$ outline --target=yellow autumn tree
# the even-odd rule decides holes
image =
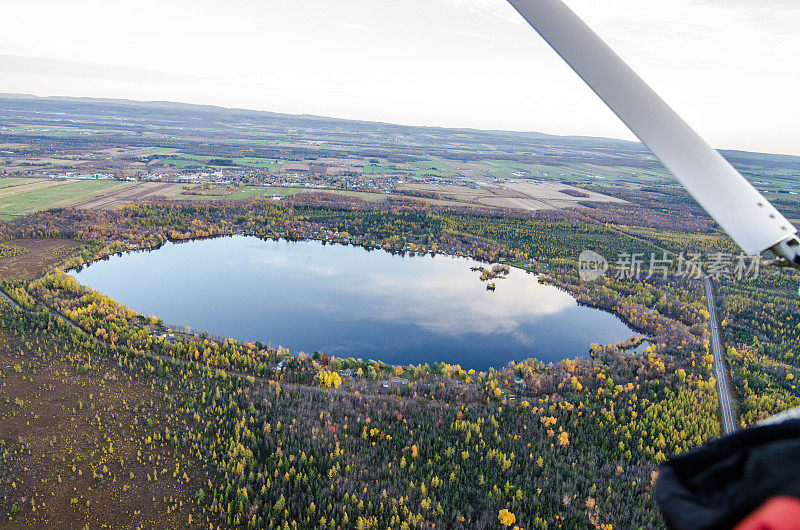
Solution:
[[[516,521],[516,516],[511,512],[507,509],[501,509],[499,512],[498,517],[500,524],[506,527],[511,527]]]
[[[569,444],[569,440],[568,435],[566,431],[561,431],[563,432],[560,432],[557,439],[558,441],[558,445],[561,446],[568,446]]]
[[[319,372],[315,375],[315,379],[318,384],[325,387],[330,388],[338,389],[340,387],[342,380],[340,375],[336,372],[324,370]]]

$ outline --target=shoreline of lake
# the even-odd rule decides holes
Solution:
[[[425,260],[417,260],[425,255],[396,252],[375,253],[355,244],[326,245],[316,240],[261,239],[253,236],[233,235],[164,245],[146,253],[135,251],[112,255],[71,273],[80,281],[142,313],[155,314],[165,320],[241,340],[277,343],[295,352],[322,351],[330,355],[372,358],[399,365],[445,362],[482,370],[533,357],[545,362],[588,356],[589,342],[615,343],[633,336],[634,331],[614,314],[580,304],[569,294],[513,267],[513,282],[503,281],[495,293],[488,292],[468,268],[478,260],[438,252]],[[140,264],[165,249],[195,249],[204,243],[219,250],[232,245],[251,257],[268,248],[290,254],[302,248],[305,261],[314,257],[315,267],[322,268],[321,253],[336,257],[338,269],[322,271],[347,289],[336,291],[314,272],[293,276],[287,263],[273,264],[272,274],[285,275],[303,299],[309,298],[309,308],[293,303],[291,294],[274,286],[250,292],[226,280],[226,288],[240,289],[238,297],[243,303],[256,291],[259,301],[274,297],[278,305],[290,306],[294,321],[286,321],[285,312],[272,312],[272,322],[255,320],[248,312],[270,312],[269,303],[245,304],[249,310],[224,301],[220,293],[203,299],[195,287],[184,285],[169,297],[163,297],[163,287],[152,298],[199,297],[189,304],[196,308],[195,314],[185,308],[147,303],[146,299],[134,296],[141,288],[129,290],[129,296],[115,288],[113,278],[110,283],[83,282],[89,277],[85,273],[103,264],[115,267],[119,260],[133,259],[148,271],[171,271],[179,263]],[[342,309],[347,303],[335,304],[324,298],[315,300],[303,282],[313,282],[314,288],[339,301],[346,295],[358,298],[356,305],[371,305],[369,310]],[[207,311],[202,319],[197,313],[210,299],[230,312]],[[136,276],[138,284],[146,286],[148,275],[135,267],[124,274]],[[210,284],[234,273],[217,263],[216,280],[206,279]],[[237,272],[265,280],[243,263],[237,263]],[[351,259],[359,263],[357,270],[370,272],[367,278],[345,266]],[[181,279],[162,277],[162,286],[174,287]],[[554,313],[568,314],[568,325],[556,323]],[[236,313],[249,322],[249,327],[232,322]],[[226,255],[231,259],[240,253],[229,247]],[[365,281],[374,282],[369,288],[357,289]],[[336,314],[344,311],[351,316],[343,320]],[[210,259],[207,255],[193,258],[199,262]],[[194,269],[180,265],[188,276]],[[580,347],[578,334],[587,339]],[[305,339],[297,329],[307,329]],[[545,322],[537,331],[535,321]],[[315,318],[318,326],[308,327]],[[320,333],[319,326],[330,332]]]

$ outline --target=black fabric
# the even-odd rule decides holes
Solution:
[[[751,428],[711,442],[699,449],[673,459],[661,467],[655,490],[656,498],[668,527],[675,529],[723,529],[733,527],[772,496],[786,495],[800,498],[800,419],[791,419],[778,424]]]

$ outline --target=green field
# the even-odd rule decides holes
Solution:
[[[130,155],[137,155],[160,154],[170,154],[175,153],[176,149],[172,148],[150,147],[146,148],[140,148],[131,150],[126,152],[125,154]]]
[[[479,162],[491,171],[491,177],[504,178],[517,178],[513,173],[522,171],[529,172],[534,172],[535,168],[529,164],[525,164],[513,161],[499,160],[483,160]]]
[[[202,166],[206,165],[215,157],[186,154],[184,153],[171,153],[172,156],[163,160],[163,163],[183,168],[189,166]],[[248,157],[240,157],[231,159],[234,165],[245,167],[261,168],[276,171],[280,171],[281,167],[277,159]]]
[[[189,166],[199,166],[201,165],[198,161],[190,159],[176,158],[170,158],[162,160],[165,165],[170,165],[182,168]]]
[[[102,180],[91,180],[89,181],[76,181],[5,198],[0,199],[0,218],[6,219],[51,208],[68,206],[104,193],[119,187],[130,186],[130,183]]]
[[[259,197],[287,196],[317,191],[361,198],[363,200],[371,202],[376,202],[385,200],[385,195],[379,193],[365,192],[350,190],[318,189],[313,189],[297,187],[265,186],[246,186],[228,195],[223,196],[217,195],[197,196],[199,195],[177,195],[173,198],[183,200],[225,200],[248,199]]]
[[[26,184],[38,181],[40,179],[9,177],[0,178],[0,188],[5,188],[18,185]]]
[[[442,163],[432,159],[424,161],[416,161],[411,163],[414,168],[413,175],[417,177],[437,176],[442,177],[454,176],[457,172],[452,168],[443,163]]]
[[[633,182],[646,184],[651,183],[657,183],[662,184],[672,179],[671,175],[662,169],[647,169],[617,165],[613,166],[602,166],[580,163],[568,163],[556,168],[549,167],[549,171],[556,176],[568,181],[584,181],[588,178],[594,179],[598,176],[609,182]]]
[[[403,172],[386,166],[370,164],[363,167],[363,174],[394,174],[401,173]]]
[[[210,160],[215,157],[209,156],[197,155],[188,154],[184,153],[180,153],[175,155],[179,157],[188,160],[193,160],[199,162],[206,162]],[[223,157],[216,157],[217,158],[225,158]]]
[[[241,166],[260,168],[264,168],[273,171],[280,171],[281,166],[276,159],[245,157],[244,157],[242,158],[237,158],[233,159],[234,164]]]

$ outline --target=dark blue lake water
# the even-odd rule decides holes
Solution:
[[[507,278],[496,280],[496,291],[490,293],[470,266],[480,265],[473,260],[446,256],[402,256],[350,246],[325,245],[317,241],[263,241],[253,237],[237,236],[166,245],[158,250],[116,256],[71,274],[81,283],[100,291],[140,313],[159,316],[168,324],[245,341],[257,341],[309,353],[317,350],[331,355],[379,360],[402,365],[443,361],[470,369],[483,370],[532,357],[547,362],[587,355],[589,343],[613,343],[630,337],[634,332],[612,314],[578,305],[572,297],[556,288],[538,283],[535,276],[513,268]]]

